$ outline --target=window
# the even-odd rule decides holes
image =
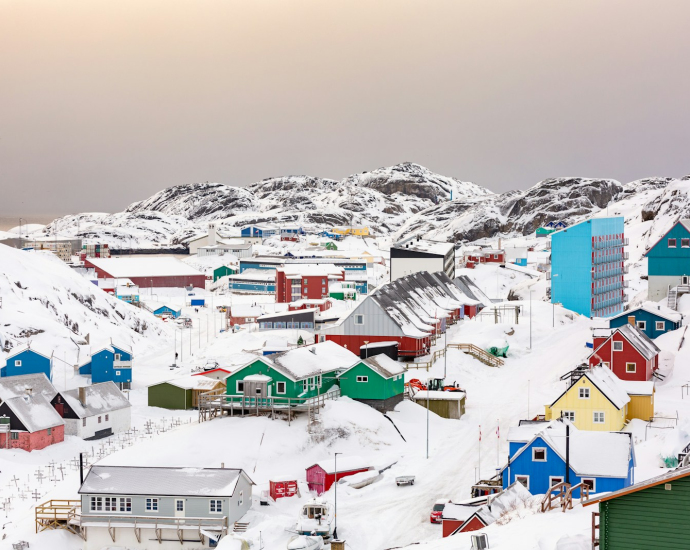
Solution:
[[[286,383],[284,382],[277,382],[276,385],[276,390],[277,394],[285,394],[286,392]]]
[[[105,420],[106,422],[109,421],[109,414],[106,414],[105,416]]]
[[[623,342],[621,341],[614,341],[613,344],[613,351],[623,351]]]
[[[114,355],[114,360],[116,361],[120,361],[121,357],[121,354],[117,353],[115,354]]]
[[[47,435],[52,435],[52,428],[47,428]]]
[[[494,254],[493,257],[494,259],[498,259],[499,257],[499,255],[498,254]]]
[[[522,484],[525,488],[529,490],[529,476],[523,475],[516,475],[514,480]]]
[[[131,513],[132,509],[132,499],[129,497],[120,497],[119,500],[119,510],[120,512],[124,512]]]
[[[570,422],[574,422],[575,420],[575,412],[573,411],[562,411],[562,417],[565,419],[569,420]]]
[[[668,248],[676,248],[676,240],[674,237],[673,239],[669,238],[668,241]]]
[[[690,248],[690,239],[686,238],[682,238],[681,241],[681,247],[684,248]]]
[[[313,323],[311,322],[302,322],[301,324],[301,328],[306,329],[313,329]],[[299,323],[294,323],[297,324]],[[297,328],[296,326],[295,328]]]
[[[532,451],[533,461],[545,462],[546,460],[546,448],[533,448]]]
[[[601,424],[605,422],[605,413],[600,411],[595,411],[593,414],[593,422],[596,424]]]
[[[657,321],[655,325],[656,330],[665,330],[665,322],[663,321]]]
[[[213,513],[222,513],[222,500],[216,499],[211,499],[210,502],[210,512]]]
[[[120,376],[121,372],[122,371],[116,370],[115,372],[116,376]]]
[[[636,371],[636,363],[627,362],[626,365],[626,373],[635,373]]]
[[[86,427],[87,420],[85,417],[82,421],[82,426],[85,427]]]
[[[588,486],[589,488],[589,492],[594,494],[596,485],[595,484],[595,478],[582,478],[581,480],[582,484]]]
[[[244,392],[244,383],[242,380],[238,380],[237,382],[236,380],[236,393],[241,394],[245,393]]]
[[[116,497],[105,497],[104,500],[104,511],[109,512],[117,512],[118,510],[118,498]]]
[[[19,439],[18,436],[19,435],[18,432],[11,432],[10,439],[13,440],[17,440]]]
[[[550,487],[552,487],[564,481],[564,478],[560,476],[550,476],[549,479],[549,483]]]
[[[22,366],[22,361],[20,360],[15,360],[15,366],[20,367]]]
[[[306,392],[308,389],[308,381],[309,380],[306,379],[302,380],[302,388],[303,392]]]
[[[590,397],[590,389],[588,388],[579,388],[579,398],[582,399],[589,399]]]
[[[100,416],[98,416],[98,423],[100,424],[102,421],[102,417]]]
[[[176,511],[179,512],[184,512],[184,500],[178,499],[176,501]]]
[[[316,383],[317,387],[321,388],[322,386],[322,375],[318,375],[316,378]]]
[[[355,325],[363,325],[364,323],[364,316],[362,315],[355,315],[354,322]]]
[[[102,511],[103,509],[103,498],[101,497],[91,497],[90,502],[90,510],[93,511]]]
[[[356,379],[357,382],[361,382],[366,383],[368,382],[368,376],[357,376]]]
[[[238,506],[242,506],[243,502],[243,491],[240,491],[239,494],[238,502]]]
[[[645,330],[646,328],[646,321],[637,321],[636,324],[637,328],[641,330]]]
[[[146,511],[157,512],[158,510],[159,499],[155,498],[146,498]]]

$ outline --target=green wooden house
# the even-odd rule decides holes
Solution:
[[[593,518],[593,540],[598,540],[600,550],[647,550],[655,548],[674,549],[688,548],[690,544],[690,523],[687,516],[690,511],[690,467],[684,467],[591,500],[583,505],[599,504],[599,519]]]
[[[327,250],[336,251],[338,250],[338,248],[336,244],[330,241],[327,241],[324,246]]]
[[[213,281],[215,282],[219,279],[226,276],[230,275],[234,275],[238,273],[238,269],[230,266],[221,266],[213,270]]]
[[[358,361],[358,357],[348,350],[331,341],[299,347],[280,353],[259,357],[233,372],[227,379],[227,395],[253,397],[258,394],[263,398],[274,398],[302,400],[326,393],[337,384],[337,375]]]
[[[396,405],[404,399],[404,374],[406,370],[403,364],[390,358],[384,354],[379,354],[372,357],[360,360],[338,376],[342,395],[346,396],[369,405],[383,412],[393,410]]]
[[[225,386],[224,381],[208,377],[199,374],[179,378],[159,383],[148,387],[148,405],[152,407],[157,407],[174,410],[184,410],[193,409],[198,407],[199,395],[206,392],[220,389],[221,391]]]

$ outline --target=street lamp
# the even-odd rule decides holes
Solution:
[[[335,467],[335,499],[334,524],[333,539],[337,539],[337,489],[338,483],[337,456],[344,453],[337,453],[337,451],[334,455]]]

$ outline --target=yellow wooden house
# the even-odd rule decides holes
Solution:
[[[633,417],[647,421],[654,417],[654,382],[640,382],[622,381],[606,367],[596,367],[587,371],[550,405],[545,407],[545,420],[551,420],[563,417],[569,419],[579,430],[608,431],[620,431]]]
[[[332,227],[332,233],[342,235],[365,236],[370,236],[370,232],[368,227],[358,227],[351,226],[347,227]]]

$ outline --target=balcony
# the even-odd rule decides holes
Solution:
[[[121,361],[115,360],[112,367],[120,369],[125,368],[132,368],[132,361]]]

